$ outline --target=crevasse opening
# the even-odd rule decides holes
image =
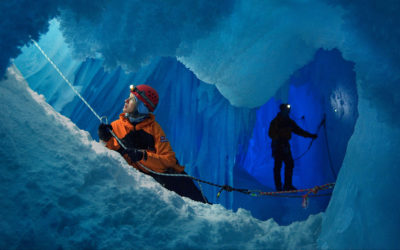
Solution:
[[[28,246],[45,249],[57,246],[68,248],[133,248],[154,247],[187,248],[212,247],[247,249],[273,248],[374,249],[397,249],[399,245],[400,200],[397,193],[400,159],[397,155],[400,146],[399,37],[399,1],[225,1],[174,2],[168,1],[77,1],[2,1],[0,8],[4,15],[0,27],[1,38],[0,77],[5,71],[10,81],[1,81],[1,142],[2,212],[1,248],[21,248]],[[279,226],[272,220],[260,222],[239,210],[234,214],[218,205],[203,209],[191,209],[197,205],[170,193],[160,196],[157,188],[143,196],[141,188],[132,194],[143,182],[132,181],[129,173],[137,173],[129,167],[124,172],[106,150],[100,155],[79,143],[85,133],[77,129],[68,134],[64,128],[76,128],[45,103],[35,94],[33,100],[22,76],[13,69],[6,70],[10,62],[20,54],[20,48],[32,39],[38,40],[47,30],[48,20],[57,17],[72,50],[53,37],[47,40],[46,51],[101,115],[107,115],[111,121],[121,109],[120,100],[126,97],[125,87],[133,81],[155,84],[163,91],[172,91],[158,114],[180,159],[190,173],[200,177],[209,177],[217,183],[235,185],[236,170],[241,170],[242,184],[248,172],[236,165],[246,154],[257,117],[256,109],[231,108],[215,89],[195,78],[171,57],[153,61],[160,55],[176,57],[202,80],[216,85],[218,89],[234,106],[254,108],[264,104],[273,95],[275,101],[289,100],[291,74],[310,62],[318,48],[337,48],[346,60],[354,62],[357,81],[359,117],[348,145],[332,197],[326,212],[299,223],[292,223],[289,227]],[[96,120],[65,86],[40,54],[28,56],[25,52],[25,69],[18,65],[32,87],[39,85],[49,103],[87,131],[96,131]],[[343,86],[325,100],[336,108],[337,117],[355,116],[350,108],[346,108],[347,90]],[[120,69],[104,73],[101,60],[89,59],[83,62],[70,57],[72,51],[83,60],[89,57],[102,56],[105,64],[139,72],[125,75]],[[156,225],[141,235],[135,229],[141,227],[139,210],[151,215],[143,226]],[[233,193],[224,193],[218,202],[229,208],[235,208]],[[82,194],[79,188],[83,183],[95,189],[104,187],[102,195],[93,196],[93,189]],[[72,211],[68,200],[77,196],[88,202]],[[105,175],[127,180],[119,187],[127,187],[122,197],[115,186],[121,183],[110,177],[104,182]],[[160,207],[172,213],[170,227],[165,224],[165,214],[157,213]],[[265,206],[256,207],[262,212],[270,207],[281,208],[270,200]],[[146,201],[147,210],[137,209],[137,200]],[[330,145],[340,141],[342,136],[334,133]],[[310,121],[310,117],[301,112],[299,122]],[[207,195],[215,199],[215,190],[210,188]],[[139,70],[141,65],[150,61],[153,65]],[[176,213],[182,206],[190,208],[184,213]],[[182,222],[176,214],[184,214],[186,220]],[[52,133],[57,140],[45,140]],[[181,133],[190,134],[190,138],[182,138]],[[307,90],[296,85],[295,91]],[[138,174],[135,179],[149,179]],[[201,214],[210,215],[205,222]],[[251,184],[256,179],[248,174]],[[89,145],[98,144],[88,138]],[[211,126],[218,126],[219,130],[211,130]],[[184,122],[185,127],[175,126]],[[192,234],[180,234],[184,230]],[[314,178],[309,174],[303,178]]]
[[[283,102],[288,102],[292,105],[291,117],[300,127],[312,133],[318,133],[318,137],[312,144],[309,150],[311,139],[298,136],[293,134],[291,142],[291,149],[295,165],[293,177],[293,185],[299,189],[310,188],[319,185],[335,182],[345,156],[348,142],[353,132],[358,116],[357,106],[358,102],[357,88],[355,80],[354,63],[344,60],[339,50],[326,50],[320,49],[316,53],[312,61],[294,73],[285,86],[281,87],[277,94],[256,110],[256,120],[251,137],[248,142],[248,146],[240,151],[235,168],[234,181],[235,185],[250,186],[255,189],[268,190],[274,190],[273,161],[268,132],[269,124],[279,111],[279,105]],[[325,210],[330,200],[330,196],[313,197],[307,210],[302,209],[298,199],[267,197],[254,198],[236,194],[234,200],[234,208],[244,207],[250,210],[255,217],[262,219],[273,218],[280,223],[288,224],[294,221],[306,219],[309,214],[321,212]],[[284,178],[284,165],[281,170],[282,182]]]
[[[271,156],[269,139],[266,135],[269,123],[277,113],[278,106],[284,99],[292,104],[292,118],[303,128],[314,133],[326,113],[328,144],[337,146],[331,147],[332,169],[329,160],[324,129],[320,128],[319,137],[305,155],[295,162],[293,184],[299,188],[307,188],[335,181],[333,172],[338,173],[344,156],[348,140],[352,133],[357,116],[357,93],[353,68],[353,63],[345,61],[338,50],[327,51],[319,50],[311,62],[293,74],[286,86],[282,86],[278,93],[261,107],[253,109],[233,107],[218,91],[214,86],[198,80],[194,74],[174,58],[159,58],[136,73],[125,73],[121,68],[105,72],[100,59],[75,60],[70,58],[70,52],[57,29],[57,23],[53,23],[49,33],[41,39],[40,43],[67,74],[95,110],[108,117],[110,122],[117,118],[122,108],[122,101],[127,97],[127,86],[132,83],[146,83],[156,88],[160,94],[160,103],[155,115],[168,136],[180,162],[186,166],[187,172],[199,178],[219,184],[227,184],[236,187],[272,191],[274,186],[272,172],[273,160]],[[83,129],[89,131],[93,138],[97,138],[98,121],[57,75],[55,71],[34,47],[24,49],[24,53],[14,61],[33,89],[46,96],[49,103]],[[288,224],[294,221],[306,219],[308,215],[324,211],[329,201],[329,197],[313,198],[307,211],[302,208],[300,199],[288,199],[272,197],[249,197],[242,194],[224,192],[217,200],[216,195],[219,190],[214,186],[201,185],[210,202],[221,204],[230,209],[247,208],[254,217],[264,220],[273,218],[281,224]],[[311,141],[294,135],[292,141],[292,151],[295,158],[305,152]],[[28,63],[35,58],[36,64]],[[48,42],[55,39],[57,44]]]

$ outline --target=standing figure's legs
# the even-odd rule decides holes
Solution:
[[[274,159],[274,178],[275,186],[277,191],[282,191],[281,171],[282,165],[282,161],[283,161],[281,157],[277,156],[275,156]]]
[[[285,155],[284,159],[283,160],[285,164],[285,179],[284,188],[282,188],[286,191],[292,190],[296,190],[296,189],[292,184],[292,178],[293,174],[294,162],[290,150],[289,153]]]

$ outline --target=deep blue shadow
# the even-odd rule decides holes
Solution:
[[[292,105],[291,117],[300,127],[312,133],[318,132],[318,139],[314,141],[309,151],[306,150],[310,144],[311,139],[293,135],[291,142],[292,153],[295,160],[293,183],[297,188],[309,188],[319,185],[334,182],[342,164],[345,155],[348,142],[353,132],[358,115],[357,107],[358,99],[355,78],[354,63],[344,60],[339,51],[335,49],[330,51],[319,49],[315,55],[313,61],[293,74],[289,81],[288,102]],[[255,189],[274,191],[273,170],[274,163],[271,153],[270,145],[271,141],[268,135],[269,124],[278,112],[282,100],[272,98],[257,110],[257,121],[247,149],[242,150],[238,156],[235,168],[235,185],[250,185]],[[301,199],[295,199],[271,197],[247,197],[237,194],[234,199],[234,208],[244,207],[252,212],[255,217],[265,219],[272,217],[281,224],[288,224],[293,221],[307,218],[309,214],[317,213],[325,210],[329,202],[329,197],[316,197],[311,199],[309,208],[305,211],[301,206]],[[326,115],[326,126],[321,126],[321,122]],[[282,179],[283,175],[284,168],[282,168]]]

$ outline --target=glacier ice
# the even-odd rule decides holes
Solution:
[[[279,101],[269,102],[258,109],[236,108],[231,106],[218,92],[214,86],[201,82],[179,62],[172,58],[160,58],[136,73],[125,74],[121,69],[107,72],[101,67],[101,61],[91,59],[81,63],[77,61],[67,61],[54,56],[55,63],[62,69],[76,68],[76,73],[70,76],[94,109],[108,116],[110,121],[116,119],[121,111],[122,103],[127,94],[127,86],[132,83],[148,83],[160,92],[160,104],[156,111],[157,119],[165,130],[180,161],[186,168],[187,172],[199,178],[219,184],[265,191],[273,190],[272,168],[273,164],[269,145],[270,140],[265,133],[269,123],[276,114]],[[348,139],[352,132],[357,115],[356,108],[357,97],[354,80],[353,64],[344,61],[338,51],[321,51],[315,55],[314,62],[294,75],[287,94],[294,107],[292,115],[300,117],[297,122],[306,129],[315,131],[323,116],[327,113],[329,136],[335,146],[332,152],[326,149],[324,135],[320,126],[320,139],[314,143],[313,149],[296,162],[294,182],[298,188],[308,188],[334,181],[342,163]],[[69,117],[81,128],[89,131],[93,137],[97,139],[97,127],[99,122],[78,97],[63,106],[55,105],[61,97],[52,91],[45,91],[41,86],[52,85],[61,93],[66,93],[69,89],[53,68],[41,63],[47,61],[43,58],[37,58],[39,51],[34,47],[23,49],[24,53],[16,59],[15,63],[29,82],[32,88],[44,94],[51,104],[63,114]],[[264,219],[274,218],[280,224],[289,224],[294,221],[306,219],[308,215],[324,211],[329,201],[329,197],[314,198],[307,210],[302,210],[300,199],[291,200],[264,197],[256,198],[237,193],[225,193],[216,200],[218,188],[206,185],[202,185],[208,199],[232,209],[247,208],[255,218]],[[292,145],[295,156],[304,152],[309,144],[309,140],[293,136]],[[328,102],[324,104],[324,100],[328,100],[339,91],[350,96],[346,98],[334,97],[335,102],[341,102],[346,105]],[[51,39],[58,28],[55,22],[50,28],[51,32],[42,38],[46,41]],[[68,46],[60,44],[56,47],[64,54],[68,54]],[[33,70],[30,63],[30,58],[36,58],[40,64]],[[45,51],[49,45],[45,42],[39,41]],[[328,161],[328,153],[332,154],[334,162]],[[347,114],[343,114],[343,107],[347,108]],[[336,134],[343,134],[339,140]],[[253,136],[249,139],[251,132]]]
[[[294,223],[288,226],[280,226],[272,220],[262,221],[255,219],[245,210],[240,210],[234,213],[218,205],[207,205],[189,200],[164,189],[150,177],[142,174],[128,165],[118,153],[108,150],[101,144],[92,140],[87,132],[79,129],[67,118],[61,115],[45,102],[44,97],[33,92],[15,68],[9,68],[6,80],[0,82],[0,124],[2,140],[0,141],[1,187],[2,198],[0,202],[0,249],[43,249],[66,248],[125,249],[129,248],[164,249],[246,249],[315,247],[316,239],[319,234],[322,214],[311,216],[307,221]]]
[[[94,57],[101,50],[105,59],[109,54],[111,59],[125,65],[141,65],[158,56],[176,56],[201,79],[214,84],[234,105],[252,107],[261,106],[276,94],[289,91],[287,83],[296,71],[307,65],[320,48],[329,49],[337,48],[346,60],[354,63],[358,100],[357,108],[359,115],[348,145],[334,193],[326,214],[318,243],[321,248],[396,248],[399,244],[397,237],[399,221],[397,216],[398,196],[395,192],[398,160],[396,156],[399,143],[399,117],[397,113],[399,106],[399,37],[398,33],[400,5],[398,1],[309,1],[255,2],[254,7],[246,1],[236,1],[234,5],[224,2],[216,8],[209,23],[197,27],[196,20],[207,21],[208,11],[187,12],[196,14],[187,27],[179,17],[186,17],[185,13],[177,11],[176,19],[166,23],[172,42],[163,50],[169,39],[156,39],[147,46],[138,46],[148,51],[140,51],[139,63],[122,52],[130,51],[131,46],[109,46],[110,50],[103,50],[117,38],[110,35],[110,41],[100,33],[97,40],[95,25],[102,22],[109,25],[106,30],[112,30],[116,22],[121,30],[130,14],[129,6],[120,1],[83,2],[78,0],[66,2],[44,0],[35,2],[15,1],[1,1],[0,8],[4,16],[0,21],[0,47],[2,51],[0,58],[0,74],[3,75],[10,59],[18,56],[21,47],[31,38],[38,39],[39,34],[46,32],[48,19],[61,13],[65,21],[60,23],[68,42],[74,47],[72,53],[83,57],[88,53]],[[148,7],[138,19],[139,27],[149,27],[143,32],[126,32],[128,41],[134,39],[145,45],[149,38],[159,38],[153,31],[160,33],[155,19],[150,18],[155,13]],[[345,115],[348,110],[336,97],[345,98],[344,91],[339,90],[330,100],[331,104],[340,106],[338,115]],[[70,97],[66,92],[60,100],[57,110],[66,106]],[[8,146],[2,152],[19,152],[16,146]],[[73,36],[86,31],[85,40]],[[202,93],[211,98],[213,91],[208,90]],[[9,112],[4,104],[2,115]],[[100,61],[88,59],[90,65]],[[181,38],[178,48],[175,37]],[[126,40],[118,35],[122,45]],[[140,7],[140,2],[134,1],[135,6]],[[179,6],[187,10],[187,4]],[[195,10],[200,10],[203,6],[196,6]],[[17,119],[28,115],[23,113]],[[250,93],[254,98],[246,98]],[[11,167],[19,166],[12,162]],[[269,78],[269,83],[262,81]]]

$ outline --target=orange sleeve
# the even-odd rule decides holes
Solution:
[[[109,141],[106,142],[106,147],[112,150],[119,151],[117,150],[121,147],[120,146],[117,141],[113,136]]]
[[[106,143],[106,147],[112,150],[118,151],[118,148],[119,150],[121,146],[119,144],[116,139],[112,136]],[[115,134],[117,129],[118,124],[118,120],[113,122],[112,121],[111,125],[113,129],[112,129]]]
[[[174,168],[177,164],[174,151],[173,151],[171,146],[166,137],[164,132],[159,124],[155,122],[153,127],[153,131],[151,131],[153,135],[155,143],[155,152],[151,151],[147,151],[147,160],[140,161],[140,163],[153,170],[157,172],[165,172],[169,168]]]

